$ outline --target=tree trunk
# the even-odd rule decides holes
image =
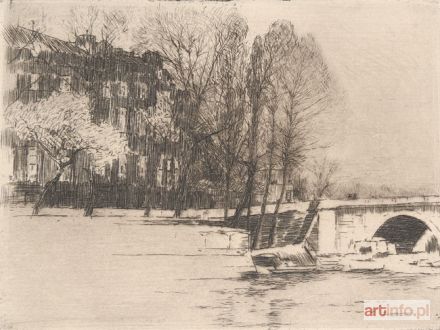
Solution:
[[[242,211],[249,204],[251,196],[253,189],[255,173],[255,171],[252,165],[252,168],[248,170],[248,178],[246,184],[245,190],[242,198],[235,211],[232,226],[233,224],[233,228],[238,226]]]
[[[275,209],[273,215],[273,221],[269,236],[269,247],[272,247],[275,243],[276,230],[278,219],[277,215],[279,211],[280,206],[283,200],[286,188],[287,180],[288,167],[285,165],[283,166],[282,181],[282,185],[280,195],[276,203]]]
[[[247,206],[247,218],[249,219],[251,215],[251,210],[253,199],[252,189],[249,196]]]
[[[283,166],[282,179],[282,185],[280,195],[276,203],[276,206],[274,211],[274,215],[275,217],[277,213],[278,214],[280,206],[284,197],[286,186],[287,176],[288,170],[288,166],[286,165]]]
[[[184,131],[186,130],[190,142],[183,141],[183,146],[182,150],[179,176],[176,199],[174,202],[174,208],[175,212],[174,217],[181,217],[181,211],[185,208],[188,187],[188,179],[190,174],[191,166],[193,166],[195,161],[197,144],[199,143],[197,134],[193,127],[188,127],[185,125]],[[197,99],[191,101],[192,106],[186,119],[187,123],[196,124],[200,114],[200,110],[202,102],[202,98],[198,97]]]
[[[258,164],[258,137],[260,120],[262,107],[260,103],[260,99],[263,93],[257,89],[252,88],[249,95],[251,106],[251,116],[250,129],[248,143],[249,155],[248,162],[248,175],[245,193],[241,202],[237,207],[234,215],[233,226],[237,228],[242,211],[248,204],[248,212],[250,215],[250,210],[249,205],[252,201],[252,195],[254,187],[254,182]],[[253,62],[252,67],[254,70],[261,58],[251,56]],[[249,222],[249,215],[248,220]]]
[[[261,207],[261,215],[264,215],[266,211],[267,200],[269,195],[269,191],[272,177],[273,165],[273,160],[275,136],[275,122],[273,118],[271,140],[269,148],[269,166],[265,184],[265,188]]]
[[[92,170],[90,170],[89,187],[89,200],[84,210],[84,216],[87,217],[92,217],[93,212],[94,208],[95,194],[95,186],[94,171]]]
[[[252,249],[256,249],[260,248],[262,230],[265,217],[267,202],[272,177],[273,165],[273,147],[269,147],[269,166],[265,184],[265,188],[261,208],[261,214],[258,221],[255,237],[252,245]],[[271,145],[273,145],[274,139],[274,134],[272,134]]]
[[[268,247],[273,247],[276,243],[275,239],[276,235],[278,220],[278,216],[275,214],[273,218],[273,220],[271,228],[269,235],[268,242]]]
[[[151,199],[152,195],[150,187],[147,186],[145,195],[144,208],[144,215],[145,217],[149,217],[150,216],[151,208]],[[148,183],[147,184],[148,186]]]
[[[181,167],[181,171],[179,174],[179,179],[178,183],[177,194],[175,202],[175,212],[174,217],[177,218],[181,216],[181,212],[183,209],[185,205],[186,200],[187,182],[187,178],[189,169],[187,168],[186,164],[183,165],[186,165]]]
[[[229,203],[230,191],[230,179],[231,181],[230,169],[228,168],[226,172],[225,181],[224,203],[224,220],[227,220],[228,216]]]
[[[144,208],[144,216],[148,217],[150,215],[151,209],[156,207],[154,200],[154,196],[153,194],[156,188],[157,172],[159,157],[158,158],[154,147],[148,156],[149,157],[148,162],[146,167],[145,180],[146,189],[145,193]]]
[[[174,217],[180,217],[182,211],[185,207],[188,190],[188,181],[190,174],[191,168],[194,164],[196,156],[195,148],[190,149],[183,158],[183,163],[180,170],[178,184],[177,195],[177,199],[175,205],[175,212]]]
[[[265,216],[263,213],[259,218],[257,225],[256,230],[253,241],[252,242],[252,246],[251,248],[252,250],[259,249],[261,245],[261,238],[262,230]]]
[[[45,184],[42,193],[39,198],[35,204],[33,208],[33,215],[38,215],[40,209],[44,204],[46,197],[46,196],[50,189],[54,188],[64,171],[65,167],[61,167],[57,172],[56,176]]]
[[[248,220],[249,222],[250,209],[250,205],[252,202],[252,195],[254,187],[255,176],[257,169],[257,164],[258,162],[257,157],[257,153],[258,121],[256,122],[256,118],[253,118],[252,128],[251,133],[249,139],[249,164],[247,165],[247,169],[248,175],[244,194],[241,201],[237,207],[234,215],[233,224],[234,228],[238,226],[242,211],[246,207],[248,207]]]

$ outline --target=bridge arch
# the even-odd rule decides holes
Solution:
[[[440,241],[440,232],[437,227],[430,220],[423,217],[422,214],[412,214],[413,212],[410,214],[403,213],[395,214],[388,214],[384,215],[382,221],[372,231],[369,236],[371,240],[376,237],[380,237],[385,239],[389,242],[395,244],[397,253],[411,253],[413,249],[422,236],[425,234],[426,230],[430,230],[435,237]]]

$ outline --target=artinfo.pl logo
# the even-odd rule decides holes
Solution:
[[[430,320],[430,300],[366,300],[364,303],[364,320]]]

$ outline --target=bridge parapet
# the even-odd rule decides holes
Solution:
[[[345,207],[358,207],[373,206],[388,205],[411,204],[440,204],[440,196],[420,196],[418,197],[401,197],[391,198],[369,199],[345,200],[323,200],[320,202],[319,209],[322,210],[332,210]]]

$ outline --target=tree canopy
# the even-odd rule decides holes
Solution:
[[[6,109],[5,116],[7,121],[15,130],[21,139],[35,141],[59,167],[70,165],[75,154],[83,150],[91,154],[97,166],[110,161],[126,151],[127,143],[124,137],[108,123],[94,124],[91,117],[88,97],[75,95],[68,93],[53,93],[49,98],[33,103],[16,102]]]

